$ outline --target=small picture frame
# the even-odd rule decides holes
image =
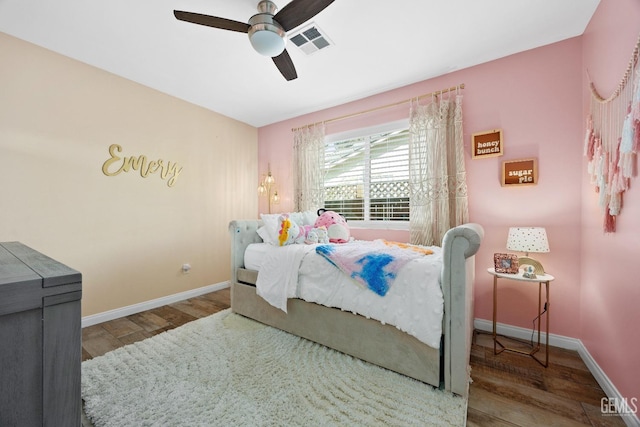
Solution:
[[[533,158],[525,159],[509,161],[504,161],[502,171],[502,180],[501,185],[504,187],[514,187],[532,185],[536,185],[538,181],[537,159]]]
[[[494,268],[497,273],[517,274],[519,270],[518,256],[514,254],[496,253],[494,255]]]
[[[503,136],[502,129],[495,129],[493,130],[479,132],[472,134],[471,144],[472,152],[472,158],[475,159],[499,156],[503,156]]]

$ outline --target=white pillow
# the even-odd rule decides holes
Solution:
[[[259,234],[263,239],[267,243],[278,245],[278,236],[279,232],[278,225],[278,218],[282,214],[278,213],[276,214],[260,214],[262,220],[268,236],[267,238],[263,237],[259,232]]]
[[[316,220],[317,220],[318,216],[316,211],[308,210],[310,211],[306,211],[302,212],[303,218],[303,224],[301,225],[314,225]]]
[[[290,219],[300,226],[305,225],[305,216],[303,212],[291,212],[289,213],[288,214]]]
[[[269,233],[266,227],[267,226],[262,226],[257,229],[257,233],[262,239],[264,243],[272,244],[273,245],[278,244],[272,240],[272,236]]]

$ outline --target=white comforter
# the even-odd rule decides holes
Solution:
[[[436,349],[440,347],[440,337],[442,332],[443,298],[440,283],[442,264],[441,247],[431,247],[435,254],[411,261],[400,270],[393,285],[385,296],[381,296],[359,285],[320,255],[316,254],[314,245],[293,245],[278,247],[266,244],[256,244],[261,246],[258,251],[264,253],[261,261],[256,285],[258,294],[272,305],[286,312],[287,298],[296,298],[348,311],[392,325]]]

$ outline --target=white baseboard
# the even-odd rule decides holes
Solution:
[[[159,307],[199,296],[208,293],[224,289],[229,287],[230,283],[228,281],[178,293],[152,300],[100,313],[93,315],[82,317],[82,328],[105,322],[137,313]]]
[[[578,350],[578,352],[587,367],[593,375],[605,393],[610,398],[615,398],[617,402],[621,403],[623,407],[622,411],[626,414],[621,417],[628,427],[640,427],[640,420],[637,411],[640,406],[640,396],[634,396],[635,400],[632,406],[627,403],[632,397],[624,398],[590,354],[583,344]]]
[[[600,367],[584,345],[581,340],[574,338],[553,334],[549,334],[549,345],[557,347],[577,351],[583,361],[607,396],[623,404],[633,398],[640,398],[640,396],[623,397],[606,374]],[[524,340],[530,340],[532,331],[533,330],[500,323],[496,323],[496,330],[497,334]],[[626,409],[622,408],[625,414],[620,417],[629,427],[640,427],[640,421],[635,405],[629,405]],[[487,332],[493,332],[493,325],[492,321],[476,318],[474,321],[474,327],[479,330]],[[541,334],[541,342],[546,342],[546,335],[543,331]],[[640,400],[635,403],[640,407]],[[537,332],[534,338],[537,342]]]
[[[497,334],[529,341],[532,335],[532,330],[500,323],[496,323],[496,330]],[[579,339],[572,338],[553,334],[549,334],[549,345],[565,349],[574,350],[578,351],[580,347],[584,347]],[[479,330],[487,332],[493,332],[493,325],[491,320],[477,319],[474,320],[474,327]],[[546,342],[546,335],[543,331],[541,334],[541,342]],[[537,332],[534,337],[537,342]]]

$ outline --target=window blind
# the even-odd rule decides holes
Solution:
[[[392,131],[328,142],[325,147],[325,207],[342,213],[347,219],[356,220],[385,221],[409,221],[408,150],[408,129]]]

